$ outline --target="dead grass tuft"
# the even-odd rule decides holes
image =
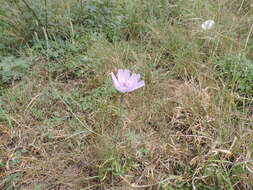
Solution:
[[[132,36],[112,42],[105,39],[102,34],[88,34],[93,37],[89,46],[81,53],[50,62],[40,56],[30,74],[3,91],[1,98],[0,117],[0,189],[40,189],[44,190],[116,189],[120,190],[129,189],[222,189],[247,190],[252,189],[253,173],[252,157],[253,121],[251,114],[251,104],[242,104],[241,97],[227,87],[225,82],[215,77],[213,61],[215,57],[233,52],[244,52],[249,58],[250,38],[248,42],[249,48],[243,48],[249,31],[247,27],[248,20],[243,20],[248,9],[244,6],[249,1],[242,1],[241,11],[236,12],[234,7],[225,8],[226,1],[184,3],[170,2],[167,6],[172,11],[169,19],[166,11],[150,1],[144,2],[146,9],[142,8],[136,17],[132,11],[129,20],[134,22],[127,32],[133,32]],[[127,68],[142,75],[145,82],[145,87],[124,95],[124,102],[120,102],[120,94],[113,89],[109,73],[120,68]],[[200,24],[208,16],[214,16],[218,25],[210,33],[201,31]],[[140,15],[149,15],[147,21],[142,21],[141,27],[135,28],[141,17]],[[227,22],[230,14],[239,19]],[[251,20],[252,15],[248,11],[248,16]],[[136,5],[135,10],[140,6],[140,2]],[[236,38],[239,31],[241,38]],[[222,10],[226,15],[222,16]],[[61,67],[65,68],[57,71]]]

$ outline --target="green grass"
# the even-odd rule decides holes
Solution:
[[[251,0],[231,1],[227,0],[219,1],[124,0],[56,1],[34,1],[26,0],[14,1],[0,0],[3,5],[0,9],[0,173],[0,189],[6,190],[17,189],[25,190],[62,189],[150,189],[173,190],[248,190],[253,188],[253,120],[252,71],[253,17]],[[121,100],[121,94],[113,88],[110,74],[120,68],[127,69],[140,74],[145,82],[145,87],[124,95],[123,104]],[[203,31],[200,24],[207,19],[214,19],[215,25],[211,30]]]

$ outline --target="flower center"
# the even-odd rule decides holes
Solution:
[[[123,87],[127,87],[127,86],[126,82],[123,82],[122,85]]]

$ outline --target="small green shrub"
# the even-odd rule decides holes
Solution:
[[[14,190],[17,182],[18,182],[21,175],[18,173],[13,173],[15,174],[11,174],[7,176],[5,176],[0,178],[1,181],[0,188],[6,190]]]
[[[245,56],[241,55],[225,55],[225,56],[218,58],[214,63],[216,66],[216,70],[219,77],[220,77],[227,83],[228,87],[236,91],[237,92],[242,96],[249,97],[253,97],[253,61],[246,58]]]
[[[89,39],[88,39],[84,42],[81,41],[82,39],[77,42],[74,43],[69,40],[56,39],[54,40],[36,40],[32,41],[33,44],[31,48],[27,49],[26,53],[29,55],[39,56],[38,55],[46,58],[48,62],[46,67],[50,73],[53,73],[53,76],[60,74],[65,73],[69,75],[76,76],[79,69],[80,64],[82,64],[80,60],[82,55],[86,50],[89,45]]]
[[[109,41],[111,41],[120,40],[121,30],[124,26],[125,14],[124,4],[122,2],[113,0],[89,0],[91,1],[87,1],[87,3],[84,8],[82,17],[80,18],[83,18],[83,24],[89,29],[96,32],[105,34],[105,35]]]
[[[29,58],[25,58],[19,57],[21,58],[17,58],[13,56],[8,56],[10,57],[4,57],[1,59],[0,57],[0,79],[2,84],[7,84],[15,80],[18,80],[27,73],[27,71],[32,62],[31,61]]]
[[[33,44],[32,49],[33,53],[39,55],[46,57],[50,60],[59,60],[69,55],[71,55],[77,53],[81,48],[82,47],[78,47],[76,44],[69,42],[71,41],[58,39],[56,40],[51,40],[45,41],[47,40],[41,40],[37,41]]]
[[[3,0],[2,5],[0,8],[0,32],[1,42],[7,46],[14,46],[23,45],[28,42],[32,41],[36,38],[40,40],[43,39],[54,39],[59,38],[64,40],[78,38],[87,32],[92,32],[103,33],[111,42],[120,38],[120,33],[123,23],[125,11],[124,6],[124,1],[106,0],[74,1],[76,0],[63,1],[53,0],[49,1],[47,0],[43,1],[39,0],[22,0],[18,1],[14,0]]]

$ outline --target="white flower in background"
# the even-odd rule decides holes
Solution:
[[[201,26],[203,30],[208,30],[212,28],[214,26],[215,22],[212,20],[210,19],[208,20],[203,23],[202,24]]]

